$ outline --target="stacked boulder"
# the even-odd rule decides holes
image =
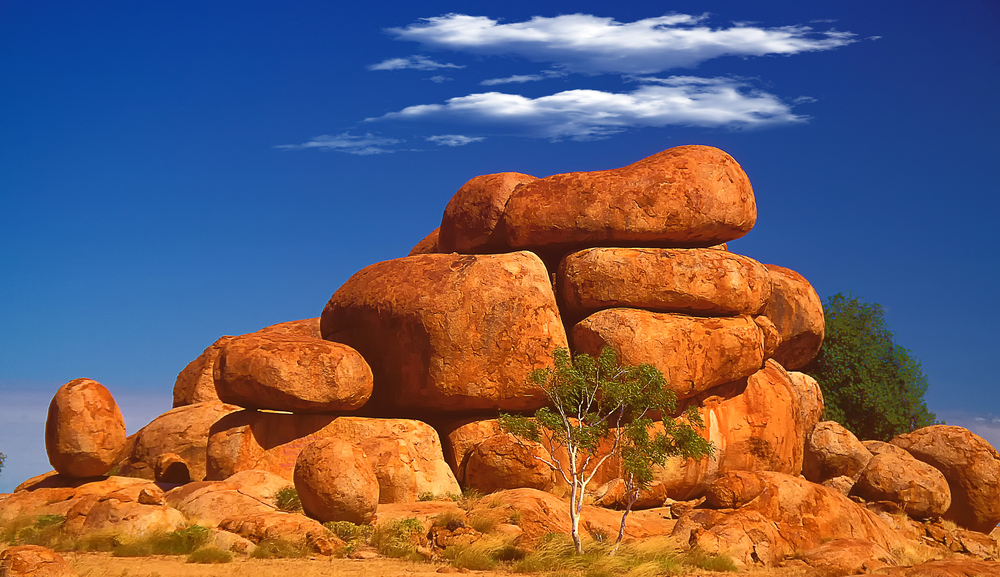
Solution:
[[[821,557],[842,537],[863,538],[872,558],[901,546],[899,527],[858,503],[892,503],[913,518],[950,518],[964,527],[986,532],[1000,520],[1000,455],[953,428],[921,430],[886,443],[861,442],[834,423],[820,423],[824,401],[817,381],[799,371],[818,353],[825,332],[820,297],[799,273],[730,252],[727,244],[749,232],[756,220],[756,202],[747,175],[730,155],[707,146],[680,146],[614,170],[535,177],[516,172],[475,177],[459,189],[445,208],[440,226],[402,258],[373,264],[359,271],[334,292],[319,318],[281,323],[249,334],[221,337],[181,371],[174,386],[174,407],[128,439],[111,395],[90,380],[72,381],[56,394],[45,431],[50,458],[59,475],[31,482],[35,489],[80,486],[79,478],[105,474],[112,466],[146,484],[115,493],[124,502],[171,509],[254,541],[281,530],[301,534],[319,551],[331,549],[314,520],[371,523],[378,507],[456,494],[466,487],[484,492],[507,491],[512,506],[555,499],[561,479],[535,457],[546,451],[500,430],[497,412],[529,413],[547,404],[545,393],[526,379],[534,369],[553,367],[553,353],[561,348],[594,355],[610,346],[626,364],[650,363],[661,371],[683,410],[694,406],[705,421],[700,433],[716,447],[714,457],[698,460],[673,458],[660,468],[636,507],[672,506],[676,536],[710,551],[732,551],[741,562],[775,563],[794,552],[815,548]],[[595,503],[609,508],[622,506],[622,465],[611,457],[595,478]],[[276,511],[275,491],[293,483],[311,520]],[[73,428],[83,397],[98,399],[85,428]],[[956,453],[940,449],[963,444],[970,448]],[[31,507],[31,498],[7,499]]]

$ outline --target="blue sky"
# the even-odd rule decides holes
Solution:
[[[0,492],[49,467],[41,449],[45,407],[58,385],[84,375],[104,383],[120,401],[131,433],[168,408],[175,375],[219,335],[246,333],[277,322],[317,316],[338,285],[367,264],[405,255],[438,221],[453,191],[478,174],[515,170],[537,176],[622,166],[674,145],[708,144],[732,153],[751,177],[760,213],[755,230],[730,245],[733,251],[804,273],[823,297],[845,291],[883,305],[898,342],[915,353],[930,381],[929,407],[952,424],[964,424],[1000,445],[1000,384],[993,367],[1000,313],[994,303],[1000,268],[995,252],[1000,76],[1000,8],[994,1],[924,2],[507,2],[345,3],[322,2],[58,2],[11,0],[0,4],[0,368],[0,450],[8,455]]]

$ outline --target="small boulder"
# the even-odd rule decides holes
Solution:
[[[537,256],[526,251],[507,254],[489,255],[426,254],[377,263],[360,270],[333,294],[322,315],[323,338],[355,348],[369,363],[374,374],[375,393],[367,408],[373,411],[425,410],[455,412],[483,409],[533,410],[546,404],[542,390],[525,382],[530,371],[552,365],[552,351],[568,345],[547,270]]]
[[[34,545],[20,545],[6,548],[0,552],[0,577],[76,577],[77,574],[61,555],[45,547]]]
[[[917,519],[941,516],[951,506],[951,494],[949,486],[943,474],[933,467],[916,459],[905,451],[896,452],[884,451],[873,456],[861,473],[851,492],[869,501],[889,501],[899,504],[909,516]]]
[[[750,316],[728,317],[696,317],[673,313],[657,313],[636,309],[617,308],[603,310],[587,317],[572,329],[571,338],[574,350],[596,356],[607,346],[615,350],[621,362],[633,365],[649,363],[662,372],[669,388],[680,398],[690,397],[719,385],[747,377],[760,369],[764,361],[762,332]]]
[[[511,194],[518,186],[539,180],[534,176],[513,172],[477,176],[465,183],[454,195],[445,208],[440,228],[439,247],[441,252],[455,252],[469,254],[476,254],[494,252],[505,252],[506,245],[502,228],[497,229]]]
[[[770,275],[772,289],[770,298],[761,312],[769,318],[778,329],[781,336],[781,344],[773,357],[788,370],[800,369],[809,363],[819,351],[824,337],[825,322],[822,304],[818,295],[808,281],[801,275],[793,270],[775,265],[765,265]]]
[[[806,440],[803,467],[803,477],[816,483],[820,483],[838,476],[845,476],[856,479],[873,456],[855,435],[834,420],[817,423],[808,434]]]
[[[320,339],[282,334],[252,333],[234,338],[223,348],[215,367],[216,388],[221,401],[248,408],[257,408],[295,412],[339,412],[355,410],[364,405],[372,394],[372,374],[369,366],[359,353],[349,346]]]
[[[432,254],[442,252],[439,247],[440,228],[436,228],[413,247],[408,254],[408,256],[412,256],[422,254]]]
[[[539,443],[520,442],[510,433],[502,433],[488,438],[479,443],[469,454],[465,468],[464,486],[488,494],[499,490],[519,488],[532,488],[546,491],[552,489],[555,483],[554,472],[534,455],[544,455],[544,448]],[[535,451],[528,447],[529,443]]]
[[[989,534],[1000,522],[1000,455],[992,445],[981,437],[962,427],[943,425],[932,425],[894,438],[889,442],[904,449],[916,458],[932,466],[944,475],[951,490],[951,505],[943,517],[949,519],[966,528]]]
[[[746,174],[734,159],[723,151],[707,146],[681,146],[669,149],[624,167],[611,170],[560,174],[527,183],[515,189],[507,203],[502,221],[508,245],[515,249],[552,248],[590,246],[711,246],[741,237],[753,227],[757,214],[753,192]]]
[[[563,309],[568,317],[581,318],[603,309],[620,307],[644,309],[656,312],[676,312],[706,316],[733,316],[757,313],[771,295],[771,281],[766,268],[751,258],[713,249],[600,248],[592,248],[567,255],[560,264],[557,277]]]
[[[178,375],[173,390],[173,408],[202,402],[219,401],[215,388],[214,373],[215,363],[223,347],[235,337],[232,336],[223,336],[208,347],[195,359],[188,364]]]
[[[45,429],[45,445],[49,460],[55,470],[66,476],[80,478],[92,477],[104,474],[116,463],[126,442],[126,431],[123,417],[111,393],[98,382],[88,379],[80,378],[63,385],[56,393],[49,406]]]
[[[346,521],[357,524],[369,524],[374,518],[379,500],[379,483],[368,457],[360,447],[339,438],[327,438],[313,442],[300,453],[295,465],[294,482],[306,514],[322,522],[337,521]]]
[[[300,514],[280,512],[271,512],[248,515],[240,515],[227,518],[220,523],[219,529],[234,533],[257,544],[266,539],[278,539],[309,548],[319,554],[329,556],[344,546],[344,542],[329,532],[317,521]]]

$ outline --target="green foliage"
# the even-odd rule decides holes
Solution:
[[[228,563],[232,561],[233,557],[232,553],[223,549],[216,547],[205,547],[195,551],[188,556],[187,563],[212,564]]]
[[[460,569],[466,569],[479,571],[495,569],[499,563],[509,563],[523,559],[527,555],[526,551],[513,544],[514,538],[507,537],[499,539],[482,539],[466,546],[456,545],[449,547],[442,552],[442,556],[450,561],[453,566]]]
[[[66,518],[61,515],[41,515],[36,517],[21,517],[6,525],[0,533],[0,541],[7,542],[17,545],[39,545],[54,549],[63,550],[67,548],[67,542],[71,540],[61,531]]]
[[[294,487],[290,486],[278,490],[274,496],[275,502],[279,510],[289,512],[295,512],[302,511],[302,505],[297,491]]]
[[[416,547],[421,540],[424,530],[423,524],[417,518],[406,518],[393,520],[376,526],[369,542],[377,549],[379,553],[388,557],[400,558],[413,556],[416,551]]]
[[[725,555],[720,555],[710,554],[698,548],[693,548],[680,557],[682,563],[700,568],[701,569],[719,572],[734,572],[738,570],[733,560],[729,557]]]
[[[6,458],[6,456],[4,453],[0,452],[0,470],[1,472]]]
[[[828,298],[824,304],[825,330],[824,342],[817,356],[803,371],[817,380],[824,394],[825,418],[840,423],[860,438],[886,441],[894,436],[936,423],[935,415],[928,410],[923,398],[928,385],[919,363],[908,350],[894,343],[894,334],[887,328],[882,307],[874,303],[866,303],[855,297],[838,293]]]
[[[451,531],[452,531],[465,526],[465,516],[460,512],[452,510],[445,511],[434,517],[432,524],[435,527],[443,527]]]
[[[544,572],[552,576],[554,570],[568,577],[648,577],[684,574],[683,564],[672,542],[662,539],[653,539],[623,546],[617,555],[609,557],[608,553],[613,546],[607,543],[593,543],[584,554],[577,554],[571,540],[562,535],[548,535],[536,549],[512,564],[511,570],[516,573],[535,573]]]
[[[328,530],[342,540],[348,543],[359,541],[365,542],[373,535],[374,527],[370,525],[359,525],[346,521],[331,521],[323,524]]]
[[[432,501],[436,500],[436,496],[431,492],[422,492],[417,496],[418,501]]]
[[[307,551],[304,546],[280,539],[264,539],[258,543],[250,555],[252,558],[263,559],[298,558],[303,557],[307,555]]]
[[[713,454],[713,447],[693,429],[702,425],[700,415],[693,409],[678,421],[669,417],[676,409],[676,397],[667,385],[661,372],[651,365],[625,366],[620,364],[613,349],[605,347],[596,359],[584,353],[571,358],[569,351],[562,349],[554,351],[554,369],[539,369],[530,374],[529,381],[544,391],[552,407],[541,408],[531,417],[502,414],[499,420],[502,429],[524,439],[541,443],[550,455],[542,460],[570,486],[571,535],[578,553],[583,552],[579,534],[579,517],[586,488],[598,469],[611,454],[621,455],[630,501],[626,516],[639,492],[653,481],[653,465],[662,465],[668,457],[676,455],[699,458]],[[661,415],[663,430],[650,436],[653,415]],[[563,447],[570,458],[562,464],[554,455]],[[601,444],[611,441],[611,450],[601,450]]]
[[[210,530],[202,526],[195,525],[190,527],[171,532],[152,533],[139,539],[126,542],[113,546],[112,551],[113,556],[122,557],[136,557],[154,555],[187,555],[202,547],[208,540],[210,536]]]

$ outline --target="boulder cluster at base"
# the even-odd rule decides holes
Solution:
[[[681,546],[728,555],[740,566],[806,566],[845,572],[885,570],[904,576],[907,563],[969,564],[1000,573],[995,529],[1000,519],[1000,455],[988,442],[959,426],[933,425],[884,442],[860,440],[835,422],[823,421],[823,397],[816,380],[801,372],[823,344],[824,318],[820,299],[808,281],[795,271],[730,252],[726,244],[748,233],[758,217],[754,194],[744,169],[727,153],[708,146],[679,146],[615,170],[561,174],[540,178],[514,172],[479,176],[460,187],[444,209],[440,227],[416,244],[408,256],[366,266],[335,290],[318,317],[280,323],[249,334],[220,337],[178,373],[172,408],[127,438],[122,416],[109,390],[91,379],[74,379],[54,393],[44,433],[52,472],[28,480],[0,499],[0,524],[39,514],[65,516],[64,530],[77,535],[110,530],[132,535],[175,530],[196,522],[211,529],[213,544],[244,554],[265,538],[295,539],[322,555],[334,554],[344,543],[321,525],[329,520],[365,524],[414,515],[426,523],[430,552],[483,537],[470,527],[455,535],[432,525],[433,511],[457,510],[449,498],[470,490],[495,494],[485,516],[504,510],[501,528],[526,543],[569,528],[565,481],[534,457],[544,450],[500,430],[499,412],[531,412],[546,405],[545,393],[526,378],[535,369],[551,367],[557,348],[595,355],[610,346],[624,363],[655,365],[683,408],[696,407],[705,422],[701,433],[716,449],[711,459],[670,458],[638,500],[625,528],[629,540],[671,534]],[[627,498],[620,461],[613,454],[592,481],[583,515],[586,532],[614,534]],[[304,513],[281,512],[275,495],[294,485]],[[8,553],[55,564],[36,549]]]

